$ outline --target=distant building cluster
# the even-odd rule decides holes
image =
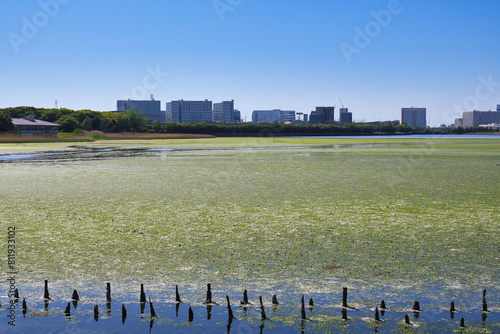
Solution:
[[[476,110],[467,112],[463,112],[462,118],[455,118],[455,127],[471,127],[484,126],[497,127],[500,123],[500,104],[497,104],[497,111],[478,111]]]
[[[234,99],[215,103],[209,100],[174,100],[166,103],[166,109],[161,111],[161,102],[151,97],[151,100],[117,100],[117,112],[123,112],[130,110],[137,110],[151,122],[158,121],[163,124],[168,122],[183,123],[193,123],[206,122],[238,124],[242,122],[240,110],[235,109]],[[335,114],[335,106],[318,106],[308,114],[291,110],[273,109],[252,111],[252,123],[258,123],[331,124],[344,125],[354,123],[352,114],[346,106],[339,109],[338,118]],[[500,103],[495,111],[474,111],[464,112],[462,118],[456,118],[454,127],[498,126],[500,122]],[[414,128],[427,128],[427,121],[426,108],[411,108],[401,108],[400,120],[396,123],[406,123]]]
[[[223,101],[219,103],[213,103],[207,99],[199,101],[177,100],[166,103],[166,110],[161,111],[161,102],[151,98],[151,100],[117,100],[117,112],[124,112],[128,110],[135,110],[140,111],[143,117],[147,118],[149,122],[159,121],[160,123],[173,122],[181,123],[185,122],[190,123],[208,122],[225,123],[241,123],[241,117],[240,112],[234,108],[234,100],[228,101]]]

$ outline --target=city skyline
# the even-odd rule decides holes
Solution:
[[[252,110],[278,109],[309,113],[318,105],[348,107],[355,121],[398,120],[402,107],[425,107],[430,125],[451,124],[467,110],[494,110],[500,99],[500,47],[497,36],[500,26],[496,13],[500,12],[500,3],[492,0],[447,4],[405,0],[374,1],[369,3],[306,1],[291,2],[254,0],[158,1],[139,3],[127,0],[117,4],[71,0],[43,0],[0,4],[2,15],[0,27],[3,36],[0,46],[4,59],[0,66],[6,84],[0,94],[0,107],[30,106],[52,108],[58,100],[58,106],[72,109],[115,110],[117,100],[147,100],[151,94],[162,101],[193,100],[209,97],[214,101],[234,100],[243,120],[251,121]]]

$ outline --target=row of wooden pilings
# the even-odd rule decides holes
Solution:
[[[143,284],[141,284],[139,300],[141,307],[141,314],[144,313],[145,305],[149,302],[150,312],[150,319],[158,318],[150,297],[147,302]],[[347,296],[348,288],[343,286],[342,303],[342,320],[348,320],[347,313],[347,309],[356,310],[356,308],[349,306],[347,302]],[[388,310],[384,300],[382,300],[379,307],[375,307],[374,316],[374,322],[384,322],[379,318]],[[211,284],[207,284],[207,289],[206,298],[202,304],[208,306],[217,304],[212,299]],[[483,320],[486,318],[486,314],[489,312],[486,300],[486,288],[483,292],[482,302]],[[305,298],[302,294],[301,301],[301,320],[308,320],[305,309],[306,307]],[[45,280],[44,295],[44,299],[47,307],[49,301],[53,301],[50,297],[48,286],[48,280]],[[107,283],[106,290],[106,301],[109,309],[111,303],[111,283]],[[245,307],[252,305],[248,299],[247,289],[243,293],[243,298],[240,302],[240,306]],[[261,319],[264,320],[268,319],[264,307],[262,296],[259,296]],[[229,296],[226,295],[229,322],[234,318]],[[417,319],[421,310],[419,301],[414,301],[412,310]],[[77,290],[74,290],[71,298],[75,307],[80,298]],[[457,310],[453,301],[450,302],[450,317],[454,320],[454,314]],[[176,305],[182,303],[179,293],[178,285],[176,285],[175,298]],[[122,302],[122,322],[124,323],[127,316],[127,311],[125,306]],[[193,322],[194,316],[193,310],[189,306],[188,313],[188,322]],[[66,317],[71,317],[71,307],[69,301],[64,312]],[[24,316],[27,311],[27,306],[26,299],[23,297],[22,306],[22,312]],[[98,321],[99,313],[99,308],[96,304],[94,307],[94,320]],[[275,306],[279,305],[276,294],[272,296],[272,304]],[[14,299],[20,300],[19,290],[15,288],[14,295]],[[404,320],[405,324],[411,325],[409,316],[405,313]],[[311,297],[308,303],[308,307],[311,308],[315,306],[313,299]],[[464,329],[465,323],[463,316],[460,321],[460,327]]]

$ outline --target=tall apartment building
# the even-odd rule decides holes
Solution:
[[[340,108],[339,119],[339,123],[342,125],[353,123],[352,118],[352,113],[348,112],[348,108]]]
[[[322,124],[333,123],[334,121],[334,111],[335,107],[316,107],[315,111],[311,111],[310,115],[309,116],[309,123],[313,124],[317,124],[322,123]]]
[[[401,123],[405,122],[406,123],[412,127],[417,128],[425,128],[427,123],[426,122],[426,108],[415,108],[411,107],[413,108],[402,108],[401,111]]]
[[[225,101],[218,103],[213,103],[213,121],[219,123],[240,123],[240,119],[239,112],[234,109],[234,100],[229,101]]]
[[[124,112],[128,110],[136,110],[141,112],[142,116],[148,119],[149,122],[159,121],[161,123],[165,123],[165,113],[161,111],[161,102],[153,99],[149,100],[117,100],[117,112]]]
[[[274,109],[272,110],[254,110],[252,114],[252,123],[278,123],[293,122],[295,119],[295,111],[289,110]]]
[[[500,123],[500,110],[497,105],[497,111],[479,111],[463,112],[462,123],[462,127],[474,127],[482,125],[486,125],[494,123]]]
[[[184,122],[191,123],[208,122],[212,122],[213,119],[212,102],[207,100],[201,101],[190,101],[178,100],[166,103],[166,122],[175,122],[180,123]]]

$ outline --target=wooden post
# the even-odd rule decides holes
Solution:
[[[313,298],[310,298],[309,302],[309,306],[311,309],[314,305]]]
[[[302,295],[301,302],[301,316],[302,320],[305,320],[306,318],[305,306],[304,295]]]
[[[451,301],[450,308],[450,312],[454,312],[456,311],[454,301]]]
[[[261,312],[261,320],[266,320],[267,318],[265,311],[264,304],[263,306],[262,296],[259,296]]]
[[[151,300],[151,298],[149,298],[150,311],[151,317],[152,318],[157,318],[157,316],[154,309],[153,304]]]
[[[228,296],[229,295],[226,295],[227,303],[228,313],[229,319],[231,319],[235,316],[233,316],[233,312],[231,308],[230,300]]]
[[[483,295],[482,306],[483,312],[488,312],[488,309],[486,301],[486,289],[483,290]]]
[[[48,280],[45,280],[44,297],[44,299],[47,300],[51,300],[50,295],[49,297],[48,284]]]
[[[464,328],[465,326],[464,318],[462,316],[460,323],[460,327]]]
[[[272,300],[272,304],[275,305],[279,305],[277,298],[277,296],[275,295],[273,295]]]
[[[192,323],[190,322],[192,322],[194,317],[193,312],[191,307],[189,307],[188,314],[188,322]]]
[[[374,313],[375,320],[376,322],[380,322],[380,319],[378,307],[376,307],[375,310],[375,315]]]
[[[176,285],[176,292],[175,303],[182,303],[178,290],[178,285]]]
[[[111,301],[111,283],[108,282],[107,284],[106,293],[106,300],[109,304]]]
[[[79,301],[80,299],[77,291],[76,288],[73,292],[72,297],[71,299],[75,301]]]
[[[19,299],[20,297],[18,289],[16,288],[14,291],[14,299]]]
[[[380,305],[380,309],[382,310],[386,310],[386,305],[384,300],[382,300]]]
[[[140,303],[146,303],[146,299],[144,291],[144,286],[145,285],[141,284],[140,289]]]
[[[243,295],[243,300],[240,301],[240,304],[243,306],[247,306],[249,303],[248,298],[247,291],[245,288]]]
[[[22,307],[22,311],[25,312],[26,312],[27,308],[27,304],[25,298],[23,298]]]
[[[206,300],[202,303],[206,305],[207,304],[212,304],[212,299],[211,284],[207,284],[207,291]]]
[[[416,311],[420,311],[420,309],[419,302],[417,301],[415,301],[413,305],[413,310]]]
[[[95,305],[94,308],[94,320],[97,321],[98,321],[98,317],[99,313],[98,305]]]
[[[122,321],[123,323],[126,318],[127,316],[127,311],[125,306],[123,302],[122,305]]]
[[[66,307],[64,312],[66,316],[66,317],[70,317],[70,308],[71,310],[70,306],[70,302],[69,301]]]
[[[344,320],[348,320],[347,314],[347,310],[346,308],[342,308],[342,319]]]
[[[347,308],[348,307],[347,302],[347,293],[348,289],[347,287],[343,287],[343,291],[342,306]]]
[[[408,314],[405,314],[405,324],[410,324],[410,322]]]

